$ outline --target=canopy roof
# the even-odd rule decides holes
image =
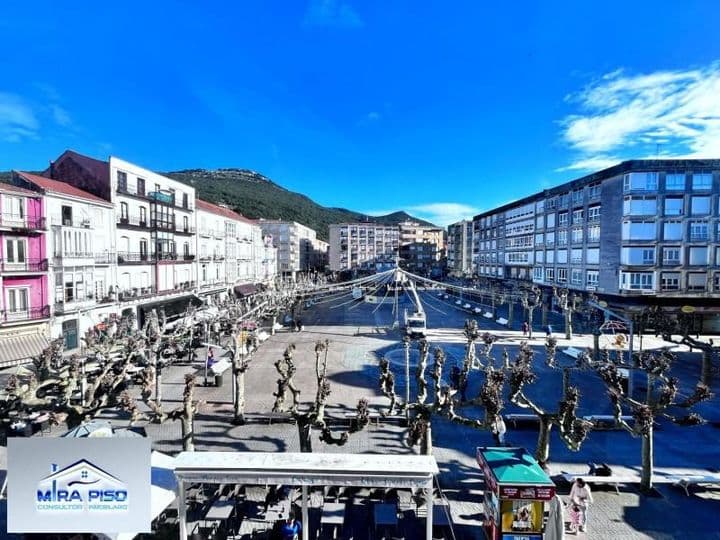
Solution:
[[[554,486],[553,482],[532,456],[523,448],[497,447],[477,448],[478,458],[482,458],[488,465],[499,483],[531,485],[547,485]]]
[[[175,474],[179,481],[189,482],[226,483],[305,485],[328,485],[386,487],[427,487],[438,472],[437,464],[433,456],[405,455],[291,453],[195,452],[183,452],[175,459]]]

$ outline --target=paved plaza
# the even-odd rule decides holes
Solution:
[[[359,398],[368,398],[373,413],[387,408],[387,399],[379,392],[378,358],[387,356],[396,375],[397,393],[405,395],[403,351],[389,305],[341,304],[344,300],[321,302],[301,314],[305,329],[301,334],[282,329],[259,348],[246,375],[246,410],[249,422],[243,426],[232,426],[232,383],[228,372],[221,387],[203,386],[202,370],[197,366],[173,366],[163,372],[164,407],[169,410],[181,404],[184,374],[200,370],[195,397],[205,403],[195,422],[196,450],[284,452],[299,452],[297,429],[291,423],[269,419],[278,377],[274,365],[290,342],[296,344],[295,358],[298,371],[295,377],[303,402],[309,405],[314,397],[314,347],[317,340],[329,340],[328,372],[332,387],[327,409],[330,425],[339,431],[347,425],[346,414],[353,411]],[[720,538],[720,525],[713,519],[720,511],[720,488],[693,486],[688,497],[680,488],[660,484],[656,496],[642,496],[634,486],[621,486],[618,494],[612,486],[594,488],[595,503],[591,506],[588,534],[579,533],[578,538],[642,539],[647,538]],[[433,421],[434,453],[441,471],[438,481],[450,503],[457,538],[465,539],[482,538],[482,477],[475,460],[475,447],[493,445],[492,434],[437,419]],[[655,436],[655,464],[659,471],[707,472],[720,466],[718,444],[720,437],[720,408],[717,398],[696,408],[710,423],[699,427],[683,428],[661,419]],[[623,431],[597,431],[592,433],[579,452],[570,452],[555,433],[551,441],[550,472],[557,481],[560,472],[587,472],[587,462],[606,462],[615,470],[640,471],[640,441]],[[328,446],[313,436],[313,448],[315,452],[384,453],[407,454],[418,451],[405,444],[405,429],[396,422],[382,422],[352,436],[345,447]],[[465,343],[461,329],[467,314],[433,298],[428,313],[429,341],[447,351],[446,377],[453,364],[462,362]],[[560,400],[561,373],[544,366],[544,336],[540,332],[531,343],[536,352],[538,380],[526,393],[552,411]],[[580,415],[611,413],[603,384],[593,372],[574,372],[571,381],[581,389]],[[167,421],[162,425],[140,422],[152,439],[154,449],[170,453],[179,452],[180,422]],[[678,349],[678,360],[672,374],[680,378],[682,391],[690,389],[700,373],[700,354]],[[480,326],[500,336],[494,355],[499,364],[504,347],[513,359],[523,336],[480,317]],[[508,443],[534,450],[538,432],[532,429],[515,429],[509,424]],[[591,336],[579,336],[568,342],[558,333],[559,348],[591,346]],[[126,414],[110,409],[103,415],[119,426],[127,426]],[[480,371],[472,371],[468,395],[475,395],[484,377]],[[669,345],[655,338],[646,338],[644,345],[650,348]],[[483,418],[483,410],[462,409],[467,416]],[[560,495],[567,496],[570,485],[558,482]],[[636,392],[643,392],[643,382],[638,374],[635,381]],[[508,404],[504,412],[524,412]],[[4,447],[0,459],[4,468],[6,456]],[[64,431],[55,427],[54,436]]]

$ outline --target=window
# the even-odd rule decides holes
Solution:
[[[533,269],[533,279],[536,281],[542,281],[543,279],[543,274],[544,272],[542,267],[536,267],[534,268]]]
[[[538,229],[543,229],[544,227],[544,216],[538,216],[537,218],[536,216],[535,228]]]
[[[558,201],[556,197],[555,198],[549,199],[546,202],[546,208],[549,209],[557,208],[558,204]]]
[[[188,194],[187,193],[183,193],[182,196],[182,204],[183,208],[189,208],[188,198]]]
[[[688,248],[688,264],[692,266],[702,266],[708,264],[708,249],[706,245],[701,247],[692,247]]]
[[[535,245],[542,245],[544,242],[544,235],[542,234],[536,234],[535,237]]]
[[[662,251],[662,261],[664,265],[672,266],[676,266],[681,264],[681,260],[680,256],[681,250],[679,247],[664,247]]]
[[[654,221],[625,221],[622,225],[622,240],[654,240],[656,236],[656,226]]]
[[[142,178],[137,177],[137,194],[141,196],[145,196],[145,180]]]
[[[635,173],[629,173],[624,175],[623,182],[624,190],[625,192],[632,191],[650,191],[657,190],[659,173],[655,172],[645,172],[643,173],[637,172]]]
[[[189,244],[188,242],[184,242],[183,247],[183,254],[186,259],[190,254]]]
[[[712,187],[712,173],[694,173],[692,176],[692,190],[710,190]]]
[[[708,228],[708,222],[704,221],[690,221],[690,241],[706,241],[709,239]]]
[[[540,213],[544,212],[545,206],[545,201],[543,200],[539,200],[541,201],[537,201],[535,205],[535,211],[536,213]]]
[[[597,248],[593,248],[591,249],[587,249],[586,252],[586,262],[589,264],[599,264],[599,249]]]
[[[574,210],[573,212],[572,223],[574,224],[578,224],[583,223],[584,217],[584,210],[580,209],[578,210]]]
[[[146,215],[146,209],[143,205],[140,208],[140,215],[139,220],[140,226],[146,226],[147,222]]]
[[[546,245],[551,246],[555,244],[555,233],[553,232],[550,232],[546,233],[545,241]]]
[[[653,273],[639,272],[621,272],[620,290],[654,290],[654,277]]]
[[[554,263],[555,261],[555,252],[553,251],[547,251],[546,253],[545,262],[550,263]]]
[[[583,250],[581,249],[572,249],[571,252],[571,263],[576,264],[582,263],[582,256]]]
[[[27,313],[29,306],[28,300],[29,296],[29,288],[6,288],[6,306],[8,314],[22,314]]]
[[[183,216],[183,231],[185,232],[189,232],[189,220],[187,216]]]
[[[558,263],[567,264],[568,256],[568,251],[565,249],[561,250],[557,250],[557,261]]]
[[[693,196],[691,199],[691,215],[706,215],[710,214],[710,197],[701,197]]]
[[[548,282],[553,282],[555,278],[554,268],[546,268],[545,271],[545,281]]]
[[[687,291],[702,291],[706,290],[707,282],[707,273],[689,273],[687,276]]]
[[[568,214],[567,212],[563,212],[558,214],[558,225],[561,226],[567,226],[568,222]]]
[[[682,215],[684,208],[684,199],[681,197],[665,197],[664,214],[665,216],[669,216]]]
[[[72,226],[73,223],[72,218],[72,207],[63,205],[61,208],[61,218],[63,226]]]
[[[140,259],[143,260],[147,260],[148,246],[147,240],[143,239],[141,239],[139,243],[140,251]]]
[[[666,190],[675,190],[684,191],[685,189],[686,177],[684,173],[667,173],[665,179],[665,184]]]
[[[599,272],[596,270],[588,270],[586,273],[586,282],[587,286],[596,287],[598,283]]]
[[[600,238],[600,225],[592,225],[588,227],[588,242],[599,242]]]
[[[572,233],[571,237],[572,243],[582,243],[583,241],[583,229],[579,228],[574,228],[573,230],[572,228]]]
[[[601,189],[601,185],[600,183],[596,183],[588,186],[588,197],[592,199],[592,198],[596,198],[600,196]]]
[[[720,247],[716,247],[715,250],[715,266],[720,266]]]
[[[544,261],[544,251],[535,251],[535,262],[538,263],[543,263]]]
[[[661,290],[669,291],[672,290],[680,290],[680,273],[662,273],[660,286]]]
[[[595,221],[600,221],[601,207],[600,205],[595,205],[597,206],[592,206],[588,208],[588,221],[592,222]]]
[[[117,181],[118,185],[117,190],[123,192],[127,192],[127,175],[126,173],[121,171],[117,171]]]
[[[657,211],[656,197],[626,197],[624,200],[623,211],[624,215],[655,215]]]
[[[582,270],[578,269],[572,269],[571,274],[571,283],[574,285],[582,285],[583,283],[583,278],[582,274],[583,274]]]
[[[557,271],[557,282],[560,283],[566,283],[567,281],[567,269],[565,268],[558,268]]]
[[[546,224],[547,228],[553,228],[555,227],[556,219],[556,215],[555,213],[551,213],[546,216]]]
[[[128,204],[124,202],[120,202],[121,216],[121,221],[127,223],[128,219]]]
[[[559,199],[558,204],[560,208],[567,207],[568,203],[569,203],[570,195],[568,194],[564,194],[559,196]]]
[[[6,238],[5,249],[5,262],[17,264],[22,264],[26,262],[27,244],[26,245],[27,240],[18,238]]]
[[[663,234],[663,240],[682,240],[683,234],[682,223],[679,221],[669,221],[664,223]]]
[[[583,203],[583,199],[584,191],[581,187],[581,189],[572,192],[572,201],[574,205]]]
[[[558,231],[557,243],[560,247],[561,246],[567,245],[567,241],[568,235],[567,230],[560,230],[562,231]]]
[[[621,253],[621,263],[627,265],[653,265],[655,261],[655,249],[646,247],[623,247]]]

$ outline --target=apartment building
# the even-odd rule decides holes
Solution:
[[[445,255],[445,232],[443,228],[422,225],[408,220],[399,224],[399,248],[400,262],[403,267],[412,272],[424,275],[429,275],[440,270],[439,263]]]
[[[2,184],[0,188],[0,285],[2,292],[0,299],[0,367],[10,366],[25,358],[38,354],[47,346],[50,335],[48,323],[51,315],[48,282],[48,262],[46,246],[47,223],[41,195],[29,189]]]
[[[322,263],[322,255],[316,252],[316,248],[321,251],[323,242],[319,241],[315,230],[294,221],[268,220],[261,219],[256,222],[260,225],[263,234],[271,236],[277,249],[278,271],[281,275],[294,277],[297,272],[306,272],[314,270],[322,270],[317,265]]]
[[[13,183],[37,192],[43,197],[46,220],[49,224],[49,233],[45,235],[46,243],[45,252],[48,256],[48,282],[51,313],[50,326],[50,338],[63,337],[68,350],[78,347],[82,336],[91,327],[102,322],[116,312],[117,306],[109,291],[111,285],[117,281],[116,271],[115,228],[114,211],[111,203],[68,184],[28,173],[14,173]]]
[[[234,220],[229,220],[231,211],[197,198],[196,205],[197,233],[196,237],[197,245],[196,251],[199,265],[198,276],[198,286],[200,295],[214,295],[221,293],[227,289],[227,273],[226,262],[231,255],[237,261],[237,250],[235,246],[234,237],[228,238],[228,229],[234,230]],[[229,221],[231,226],[227,227]]]
[[[458,277],[467,276],[473,273],[473,220],[462,220],[448,226],[447,251],[447,266],[449,272]]]
[[[545,287],[558,286],[593,292],[620,308],[630,309],[651,303],[679,307],[689,304],[695,308],[707,330],[720,328],[718,300],[720,289],[720,160],[631,160],[476,216],[473,221],[473,253],[476,273],[481,276],[529,281]]]
[[[258,282],[267,285],[271,285],[278,274],[278,248],[275,247],[273,236],[269,234],[264,234],[259,226],[253,228],[252,244],[253,248],[253,260],[254,274]]]
[[[117,282],[109,285],[110,295],[117,298],[121,312],[137,309],[138,321],[142,325],[146,313],[155,308],[163,308],[168,315],[184,311],[197,284],[195,260],[195,216],[194,212],[195,190],[191,187],[115,157],[110,157],[108,161],[101,161],[66,150],[43,175],[71,185],[112,204],[115,216],[117,263]]]
[[[399,255],[400,237],[400,232],[397,225],[387,225],[375,223],[345,223],[330,225],[329,259],[330,271],[340,271],[361,269],[368,270],[380,270],[394,266]]]

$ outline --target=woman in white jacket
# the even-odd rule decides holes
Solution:
[[[578,506],[580,513],[580,531],[587,531],[587,513],[589,505],[593,502],[592,494],[590,488],[582,478],[577,478],[571,489],[570,496],[570,503]]]

